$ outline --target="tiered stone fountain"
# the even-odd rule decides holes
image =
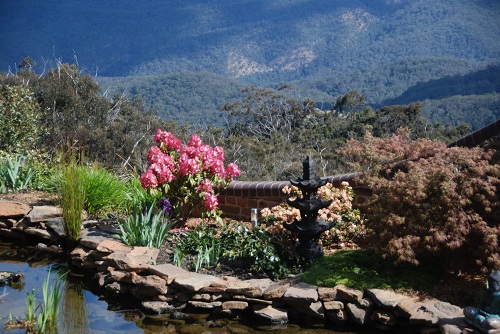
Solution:
[[[316,164],[308,155],[303,162],[303,177],[295,180],[290,180],[291,184],[299,188],[303,195],[294,199],[288,199],[287,202],[291,206],[300,210],[300,219],[296,219],[290,224],[285,223],[284,227],[289,230],[298,234],[299,242],[297,250],[305,259],[309,265],[315,258],[324,254],[323,250],[319,242],[320,234],[332,228],[336,224],[333,222],[326,222],[321,219],[317,219],[319,210],[328,207],[332,201],[326,201],[316,196],[317,190],[329,181],[325,178],[321,179],[316,174]]]

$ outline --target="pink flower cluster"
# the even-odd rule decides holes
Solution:
[[[169,187],[163,187],[161,191],[168,192],[173,189],[183,186],[192,188],[193,193],[192,198],[197,198],[203,201],[206,210],[211,211],[217,209],[218,201],[213,189],[225,185],[241,174],[239,167],[234,162],[224,166],[224,152],[221,146],[212,147],[208,145],[204,145],[201,138],[195,134],[191,137],[187,145],[182,145],[181,141],[169,132],[158,129],[155,136],[156,146],[151,147],[147,156],[149,166],[147,171],[140,176],[141,185],[147,189],[154,189],[168,183]],[[176,197],[176,194],[163,194],[168,198]]]

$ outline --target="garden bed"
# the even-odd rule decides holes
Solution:
[[[443,303],[454,312],[439,315],[441,303],[450,301],[457,296],[457,292],[467,291],[463,283],[474,283],[473,279],[468,281],[458,280],[454,281],[444,280],[431,290],[414,292],[410,294],[373,289],[359,290],[340,286],[328,287],[301,282],[300,276],[286,278],[274,282],[252,272],[234,264],[218,266],[214,269],[201,269],[198,274],[192,272],[189,262],[181,263],[185,270],[172,265],[172,245],[166,244],[158,250],[142,247],[129,247],[122,244],[116,239],[115,232],[102,233],[96,228],[99,222],[84,222],[86,228],[78,246],[71,254],[71,262],[73,266],[92,271],[97,270],[96,275],[102,288],[112,294],[131,293],[140,300],[144,309],[150,312],[159,312],[165,308],[179,307],[181,299],[188,308],[202,310],[227,310],[228,316],[238,314],[243,308],[248,314],[265,318],[278,312],[278,316],[273,321],[288,319],[287,314],[293,318],[306,314],[312,314],[315,319],[321,321],[332,321],[339,324],[349,321],[360,324],[389,321],[391,329],[397,326],[435,327],[443,316],[453,317],[453,326],[465,327],[460,305],[455,302]],[[401,301],[391,306],[391,318],[384,318],[387,313],[385,302],[396,297]],[[396,309],[406,311],[410,320],[397,314]],[[35,202],[39,196],[22,194],[17,197],[31,198]],[[126,257],[130,260],[130,268],[122,262]],[[438,291],[447,298],[435,298]],[[24,239],[34,240],[32,234],[27,234]],[[132,254],[140,258],[139,262],[131,258]],[[144,254],[155,254],[150,257],[144,258]],[[312,302],[310,294],[316,295]],[[13,195],[9,200],[17,199]],[[422,313],[419,309],[428,310]]]
[[[478,304],[478,297],[485,285],[485,276],[477,274],[464,273],[459,276],[454,275],[452,273],[440,280],[433,286],[429,288],[410,292],[408,290],[397,292],[421,298],[434,298],[442,300],[461,307]],[[16,193],[0,194],[0,200],[4,200],[15,201],[27,204],[30,206],[51,205],[56,205],[58,201],[57,194],[40,191],[25,191]],[[199,273],[215,275],[220,277],[227,276],[234,276],[242,279],[263,278],[263,274],[257,274],[253,272],[249,272],[244,269],[244,263],[237,263],[232,266],[224,265],[213,268],[201,268]],[[172,250],[175,246],[167,242],[160,250],[157,260],[157,264],[173,263],[173,257]],[[187,270],[190,270],[190,264],[187,260],[183,260],[182,267]],[[187,223],[188,226],[192,225],[200,219],[190,219]],[[235,221],[227,218],[227,224]],[[326,253],[330,254],[336,250],[331,250]]]

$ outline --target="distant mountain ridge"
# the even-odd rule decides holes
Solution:
[[[77,62],[82,69],[99,77],[109,85],[118,84],[114,92],[125,91],[133,97],[142,97],[147,105],[154,106],[163,115],[191,122],[198,112],[215,114],[207,118],[215,120],[222,118],[215,106],[224,99],[237,96],[233,90],[240,85],[254,84],[273,88],[290,81],[297,88],[298,96],[328,102],[351,90],[358,90],[366,96],[368,104],[379,105],[388,101],[403,101],[431,99],[421,88],[430,87],[429,80],[440,85],[443,78],[464,76],[500,62],[500,1],[462,0],[437,1],[428,0],[179,0],[138,2],[129,0],[112,0],[106,1],[6,0],[0,2],[0,72],[16,71],[17,64],[28,55],[39,64],[34,69],[41,74],[54,59],[70,63]],[[185,82],[188,78],[214,85],[220,89],[205,89],[198,85]],[[491,94],[495,92],[457,88],[460,94]],[[149,84],[158,86],[158,94],[152,94]],[[174,83],[173,78],[182,78],[183,86]],[[224,95],[207,97],[209,93],[217,95],[222,88]],[[165,93],[166,87],[174,92]]]
[[[92,72],[96,67],[103,76],[156,75],[187,70],[192,71],[203,70],[234,77],[256,73],[283,72],[297,78],[325,71],[330,72],[371,68],[406,58],[419,57],[451,57],[480,61],[500,58],[499,32],[500,3],[496,1],[455,0],[446,2],[427,0],[278,0],[271,2],[264,0],[172,0],[168,1],[150,0],[147,4],[128,0],[116,1],[89,0],[84,3],[75,0],[61,1],[8,0],[0,2],[0,13],[3,47],[0,53],[0,69],[5,71],[26,56],[30,56],[38,62],[42,57],[48,58],[53,54],[71,62],[75,52],[81,63]],[[253,71],[242,72],[238,70],[244,63],[260,65]]]

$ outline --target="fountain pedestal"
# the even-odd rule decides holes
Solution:
[[[316,196],[317,189],[329,182],[326,178],[322,179],[316,175],[316,167],[314,162],[308,155],[303,162],[303,177],[295,180],[290,181],[292,185],[298,187],[302,193],[302,197],[298,197],[292,200],[288,198],[287,202],[291,206],[300,210],[300,220],[296,218],[291,224],[284,223],[284,227],[289,230],[298,234],[299,243],[297,250],[304,258],[308,264],[311,264],[313,259],[324,254],[322,247],[318,244],[321,233],[332,228],[336,224],[333,222],[327,222],[321,219],[317,219],[318,211],[329,206],[332,201],[326,201]]]

